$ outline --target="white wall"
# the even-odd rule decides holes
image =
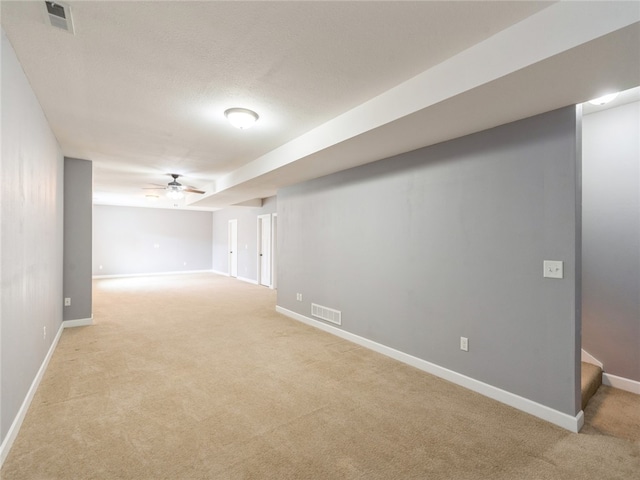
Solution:
[[[640,102],[634,102],[588,115],[583,118],[583,324],[582,338],[583,348],[602,362],[607,373],[640,382]]]
[[[0,439],[4,442],[11,427],[62,322],[63,296],[63,155],[7,37],[2,30],[1,83],[1,130],[2,142],[0,196],[0,269],[1,273],[0,322],[1,375],[0,404]]]
[[[201,270],[211,270],[212,212],[95,205],[93,213],[93,275],[111,275],[146,274]]]

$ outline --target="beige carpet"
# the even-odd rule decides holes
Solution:
[[[94,326],[65,330],[22,428],[1,472],[2,480],[27,479],[291,479],[625,479],[640,478],[639,397],[623,395],[623,402],[608,403],[614,395],[598,393],[587,410],[586,434],[573,434],[526,414],[275,313],[275,291],[214,275],[194,275],[100,280],[95,282]],[[606,411],[611,408],[616,412],[612,421]]]

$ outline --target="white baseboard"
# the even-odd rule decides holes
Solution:
[[[616,388],[640,395],[640,382],[633,380],[617,376],[607,373],[602,373],[602,382],[604,385]]]
[[[230,276],[228,272],[221,271],[217,270],[211,270],[212,273],[219,275],[226,276]]]
[[[598,366],[602,369],[604,369],[603,363],[598,360],[586,351],[583,349],[581,349],[581,361],[587,363]]]
[[[62,324],[63,328],[68,328],[93,325],[93,316],[92,317],[83,319],[65,320]]]
[[[44,359],[33,381],[21,406],[13,422],[10,427],[4,440],[0,446],[0,468],[1,468],[18,434],[31,403],[59,341],[61,335],[64,328],[64,321],[60,326]]]
[[[256,285],[258,285],[258,284],[257,280],[251,279],[244,277],[238,276],[237,279],[242,281]]]
[[[584,421],[582,410],[574,417],[520,396],[482,382],[424,360],[386,346],[335,327],[294,312],[276,305],[276,311],[284,315],[352,342],[444,379],[542,419],[576,433],[582,428]]]
[[[103,275],[93,275],[92,278],[95,279],[120,278],[137,277],[157,276],[170,275],[190,274],[199,273],[217,273],[212,270],[208,269],[206,270],[190,270],[180,271],[158,272],[141,273],[131,274],[125,274]]]

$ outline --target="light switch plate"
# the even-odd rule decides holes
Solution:
[[[543,276],[547,278],[554,278],[563,279],[563,261],[553,261],[545,260],[543,263],[544,273],[543,271]]]

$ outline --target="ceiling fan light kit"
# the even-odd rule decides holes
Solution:
[[[229,108],[224,113],[225,116],[232,125],[242,130],[252,127],[259,118],[258,114],[251,110],[243,108]]]
[[[169,186],[171,187],[167,187],[167,189],[166,196],[171,199],[173,200],[177,200],[181,199],[185,196],[184,195],[183,191],[179,188],[174,186]]]
[[[153,190],[160,189],[164,189],[166,193],[165,194],[170,200],[178,200],[184,198],[185,193],[190,193],[203,194],[206,192],[187,185],[183,185],[176,180],[182,175],[171,173],[173,174],[168,174],[174,179],[168,183],[166,187],[159,185],[157,186],[161,188],[151,187],[146,187],[143,189],[149,189]],[[147,200],[152,201],[156,200],[159,196],[155,195],[146,195]]]

